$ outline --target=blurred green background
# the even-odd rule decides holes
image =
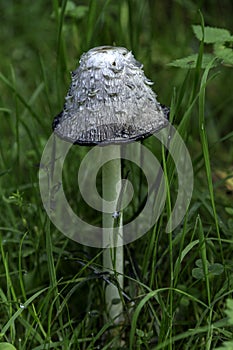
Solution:
[[[179,87],[183,79],[184,71],[166,65],[173,60],[197,52],[199,43],[193,34],[191,24],[201,24],[198,9],[202,10],[206,25],[225,28],[232,32],[233,23],[232,19],[233,5],[231,1],[176,1],[122,0],[65,1],[61,2],[40,0],[34,2],[24,1],[0,1],[1,21],[0,38],[1,42],[0,59],[0,71],[14,85],[16,90],[25,101],[30,104],[33,114],[29,113],[2,80],[0,87],[0,107],[7,109],[1,115],[1,123],[2,143],[4,137],[4,158],[7,166],[11,166],[15,156],[13,149],[17,148],[12,126],[15,122],[15,109],[33,136],[35,131],[37,135],[32,146],[32,141],[21,143],[22,151],[27,152],[47,139],[51,131],[51,123],[53,118],[63,107],[64,99],[70,80],[70,71],[76,68],[81,54],[94,46],[103,45],[111,45],[124,46],[133,51],[136,58],[144,64],[145,72],[148,77],[155,82],[154,88],[159,97],[160,102],[170,106],[173,87]],[[229,130],[231,117],[231,94],[232,70],[224,66],[208,91],[207,113],[210,129],[210,137],[214,140]],[[196,127],[195,115],[192,119],[192,125],[195,133]],[[20,135],[25,135],[20,122],[19,129]],[[211,44],[205,49],[211,51]],[[23,171],[22,164],[18,171]],[[37,152],[37,162],[39,159],[39,152]]]

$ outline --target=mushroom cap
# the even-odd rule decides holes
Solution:
[[[54,132],[61,138],[73,143],[83,145],[110,144],[125,142],[141,139],[146,137],[166,126],[168,122],[168,108],[162,106],[156,99],[156,95],[150,87],[153,83],[144,74],[143,69],[143,65],[135,59],[131,52],[122,47],[103,46],[92,49],[82,55],[80,61],[79,67],[71,74],[72,80],[66,99],[63,111],[54,119],[53,127]]]

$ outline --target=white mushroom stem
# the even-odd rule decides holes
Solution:
[[[122,246],[111,248],[105,248],[103,254],[103,265],[105,269],[109,271],[109,273],[114,275],[113,282],[107,284],[105,295],[108,317],[113,320],[116,325],[122,320],[123,306],[121,299],[121,291],[123,288],[123,274],[124,268],[123,245],[122,212],[118,218],[118,210],[117,205],[119,198],[120,186],[117,187],[117,183],[120,184],[121,178],[121,149],[119,145],[112,146],[108,146],[108,151],[112,153],[112,160],[104,164],[102,172],[102,192],[103,198],[107,201],[115,201],[115,212],[111,213],[106,213],[103,206],[103,227],[108,227],[109,236],[103,238],[104,242],[109,246],[116,245],[113,240]],[[114,238],[113,231],[113,227],[119,227],[117,234]],[[114,281],[116,281],[118,285],[116,285]]]

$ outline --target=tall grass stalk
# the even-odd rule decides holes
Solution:
[[[174,276],[173,255],[173,236],[172,231],[169,227],[169,233],[168,231],[169,239],[169,248],[170,270],[170,286],[169,295],[167,301],[167,309],[169,310],[168,321],[168,328],[165,337],[170,339],[169,347],[167,347],[171,350],[172,350],[172,341],[173,317],[173,302],[174,298],[173,294],[174,280]],[[167,193],[167,214],[169,218],[171,218],[172,208],[171,209],[171,204],[170,187],[171,183],[170,183],[167,169],[165,153],[164,147],[162,147],[162,155],[164,174],[165,182]],[[170,222],[171,224],[172,226],[172,222]]]
[[[216,210],[214,195],[213,185],[211,171],[210,159],[208,142],[206,130],[205,115],[205,93],[209,71],[213,64],[213,60],[207,67],[203,75],[201,82],[199,98],[199,130],[201,141],[204,159],[207,179],[208,186],[211,202],[215,224],[218,240],[222,262],[225,266],[224,259],[223,250],[221,240],[219,225],[218,218]]]

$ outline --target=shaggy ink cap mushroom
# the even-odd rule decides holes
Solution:
[[[132,53],[123,47],[101,46],[92,49],[82,55],[80,61],[80,65],[72,74],[72,81],[66,99],[63,111],[54,119],[53,125],[53,129],[56,134],[63,139],[73,143],[82,145],[115,144],[142,139],[148,136],[164,127],[168,124],[168,120],[169,109],[161,105],[156,99],[156,95],[151,88],[152,83],[144,74],[143,69],[143,65],[135,59]]]

